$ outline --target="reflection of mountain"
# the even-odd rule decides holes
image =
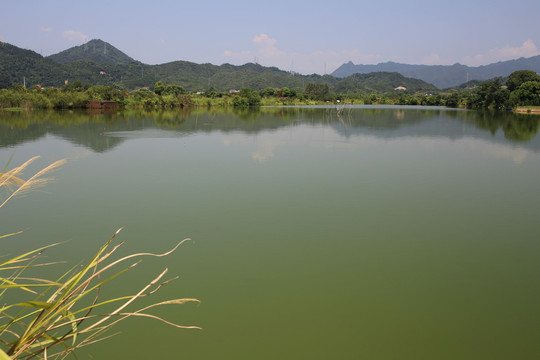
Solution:
[[[30,141],[35,141],[48,135],[56,136],[67,140],[75,145],[84,146],[96,152],[104,152],[111,149],[122,142],[124,140],[121,139],[104,136],[107,129],[120,127],[125,130],[126,124],[115,116],[112,118],[106,115],[102,116],[92,116],[83,113],[61,112],[31,112],[29,113],[17,113],[3,114],[0,117],[0,147],[10,147]]]
[[[465,137],[475,137],[499,143],[507,143],[535,151],[540,151],[540,139],[537,135],[539,121],[537,117],[507,113],[490,113],[419,107],[370,107],[344,108],[339,117],[336,106],[308,108],[304,107],[270,108],[262,108],[255,111],[242,111],[218,112],[214,110],[178,111],[151,113],[140,112],[94,115],[83,112],[50,112],[4,113],[0,114],[0,147],[10,147],[51,135],[65,139],[74,144],[86,147],[96,152],[105,152],[133,137],[157,136],[155,132],[151,134],[148,130],[160,129],[160,136],[187,136],[194,133],[231,132],[256,133],[297,125],[329,126],[344,137],[367,135],[383,138],[408,137],[443,137],[454,139]]]
[[[114,124],[98,123],[91,123],[87,124],[83,124],[70,127],[51,127],[50,133],[67,140],[74,144],[87,147],[96,152],[107,152],[124,141],[122,139],[105,136],[105,131],[112,130],[107,126],[111,124],[113,128],[117,128]]]

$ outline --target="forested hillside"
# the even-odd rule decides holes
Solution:
[[[33,51],[20,48],[4,42],[0,42],[0,88],[5,88],[9,87],[14,83],[40,84],[44,83],[58,86],[61,85],[66,77],[66,73],[63,67],[59,64],[49,59],[45,58]]]
[[[82,45],[74,47],[53,55],[48,56],[48,58],[58,63],[64,64],[70,62],[82,60],[92,61],[98,63],[111,63],[109,64],[123,63],[127,64],[135,61],[135,60],[108,43],[98,39],[94,39]]]
[[[25,50],[6,43],[0,43],[0,88],[7,88],[25,82],[27,86],[38,84],[43,87],[58,87],[77,81],[93,85],[106,85],[128,90],[144,87],[152,88],[158,80],[166,84],[177,84],[192,92],[213,89],[220,91],[247,88],[258,90],[269,88],[286,88],[302,90],[310,83],[327,85],[333,92],[350,93],[393,92],[396,87],[405,87],[407,92],[436,90],[433,86],[420,80],[410,79],[396,73],[377,73],[366,76],[354,76],[343,79],[328,75],[301,75],[281,70],[275,67],[265,67],[258,64],[249,63],[239,66],[224,64],[219,66],[210,64],[200,64],[184,61],[178,61],[157,65],[147,65],[134,60],[114,47],[100,40],[93,40],[85,44],[45,58],[30,50]]]

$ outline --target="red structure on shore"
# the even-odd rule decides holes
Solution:
[[[117,106],[117,102],[113,101],[109,101],[91,100],[93,101],[88,101],[87,106],[90,109],[99,109],[116,110]]]

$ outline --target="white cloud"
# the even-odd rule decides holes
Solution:
[[[280,63],[289,59],[289,55],[282,51],[278,49],[275,45],[278,40],[270,38],[267,34],[260,34],[262,35],[255,36],[252,40],[252,42],[258,45],[257,57],[261,57],[262,61],[271,63],[274,62]]]
[[[2,35],[0,35],[0,41],[4,42],[5,41]]]
[[[470,56],[463,58],[461,62],[466,65],[475,66],[484,65],[501,61],[505,61],[515,59],[522,57],[530,57],[540,55],[540,51],[539,50],[532,40],[528,40],[518,47],[514,47],[508,46],[501,48],[490,49],[487,53]]]
[[[42,32],[48,33],[52,31],[52,27],[48,26],[50,27],[41,27],[40,30]]]
[[[381,56],[377,55],[363,53],[357,49],[338,51],[331,50],[321,51],[316,51],[311,53],[285,52],[277,47],[277,40],[265,34],[255,35],[251,42],[257,47],[252,50],[245,50],[238,52],[227,50],[222,53],[222,57],[228,62],[236,64],[242,64],[255,61],[265,66],[275,66],[283,70],[289,70],[305,74],[317,73],[321,74],[326,73],[331,73],[345,62],[352,61],[357,64],[365,64],[376,63],[382,61]]]
[[[265,34],[260,34],[262,35],[255,36],[252,41],[255,43],[260,44],[265,47],[273,47],[276,42],[276,39],[273,39],[269,37],[269,36]]]
[[[76,42],[86,42],[89,40],[89,36],[86,35],[80,32],[79,32],[72,30],[68,30],[63,32],[63,37],[67,38],[69,41]]]

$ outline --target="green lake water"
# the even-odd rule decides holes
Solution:
[[[34,155],[41,155],[33,170],[65,157],[69,162],[53,174],[55,181],[40,190],[11,201],[1,210],[0,234],[26,230],[22,235],[2,240],[0,254],[13,254],[58,241],[65,243],[47,252],[47,260],[67,260],[67,264],[38,271],[39,276],[53,275],[86,260],[120,227],[121,255],[139,251],[164,252],[186,237],[194,239],[166,258],[148,258],[103,290],[105,297],[135,292],[167,266],[169,277],[181,276],[149,300],[185,297],[200,299],[201,303],[161,308],[153,312],[179,324],[200,326],[204,330],[182,330],[148,319],[130,319],[116,328],[118,336],[80,351],[79,359],[534,359],[540,355],[540,144],[538,117],[419,107],[348,107],[339,116],[335,107],[264,108],[250,112],[195,111],[191,112],[94,114],[71,112],[0,113],[0,162],[18,165]]]

